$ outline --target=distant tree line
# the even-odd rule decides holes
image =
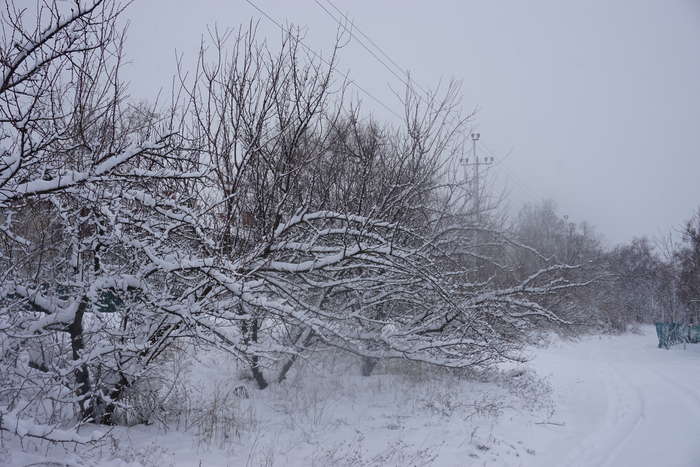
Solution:
[[[578,272],[585,271],[598,279],[595,286],[574,291],[571,320],[580,326],[620,332],[631,326],[662,321],[669,322],[700,323],[700,211],[686,223],[679,235],[653,241],[642,236],[608,250],[604,247],[592,227],[585,222],[575,224],[559,214],[553,201],[545,201],[539,204],[525,206],[515,221],[515,234],[522,242],[533,246],[541,253],[555,257],[560,261],[583,266]],[[524,258],[520,261],[521,267],[532,269]]]

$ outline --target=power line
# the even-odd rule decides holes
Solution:
[[[404,80],[402,76],[398,74],[390,67],[379,57],[363,42],[359,39],[355,35],[352,30],[346,24],[341,21],[335,16],[318,0],[314,0],[317,5],[340,26],[368,52],[381,64],[391,73],[405,85],[410,88],[410,84]]]
[[[514,182],[523,190],[527,192],[536,200],[541,199],[540,195],[535,194],[530,185],[521,178],[515,175],[513,171],[508,168],[508,166],[502,167],[507,170],[510,180]],[[493,168],[497,168],[509,159],[512,155],[514,151],[510,150],[507,155],[500,159],[491,166]],[[478,141],[478,146],[482,149],[486,151],[493,159],[495,157],[493,152],[490,148],[480,141]]]
[[[510,181],[515,183],[517,185],[524,191],[528,193],[532,198],[533,201],[538,201],[542,199],[542,195],[538,195],[531,189],[529,184],[519,177],[515,175],[512,171],[505,166],[509,176]]]
[[[388,66],[386,62],[379,57],[360,39],[353,33],[353,30],[357,31],[360,35],[370,43],[384,58],[390,62],[399,73],[409,76],[407,70],[402,67],[387,53],[368,35],[366,34],[341,10],[330,0],[324,0],[328,4],[340,14],[346,22],[345,24],[337,18],[322,5],[319,0],[314,0],[318,5],[342,27],[366,50],[389,71],[405,85],[409,88],[416,92],[411,83],[395,72],[392,68]],[[415,82],[415,84],[421,91],[427,95],[428,91],[421,86],[420,83]],[[345,25],[346,23],[352,24],[352,30]]]
[[[359,39],[347,25],[348,23],[383,55],[400,73],[405,73],[405,70],[374,41],[358,27],[354,23],[348,16],[344,13],[330,0],[324,1],[337,11],[346,20],[343,22],[334,15],[318,0],[314,0],[317,5],[340,26],[382,65],[391,73],[405,85],[415,93],[418,94],[411,84],[398,74],[383,60],[360,39]],[[480,160],[477,154],[477,145],[482,146],[479,133],[471,133],[473,159],[471,162],[467,159],[462,160],[462,164],[466,167],[470,166],[474,168],[475,176],[475,210],[479,219],[480,215],[480,201],[481,193],[479,169],[482,165],[485,169],[489,166],[501,165],[502,161],[494,165],[495,158],[492,152],[486,148],[487,153],[492,157],[485,157]],[[415,84],[427,95],[427,91],[421,87],[419,83]]]
[[[365,89],[352,79],[348,79],[348,84],[353,86],[379,104],[399,119],[403,118],[399,113],[394,110],[388,105]],[[292,30],[287,30],[282,24],[260,7],[252,0],[243,0],[247,3],[280,29],[284,34],[290,34]],[[299,44],[306,50],[327,65],[332,68],[332,64],[320,54],[308,46],[302,41],[298,39]]]
[[[505,156],[499,159],[495,156],[493,151],[480,141],[478,143],[479,147],[483,150],[494,159],[498,159],[498,161],[494,163],[492,167],[495,168],[499,166],[508,160],[514,153],[512,147]]]
[[[534,202],[541,199],[541,195],[537,195],[530,184],[525,182],[523,179],[518,176],[505,164],[502,168],[508,171],[507,178],[521,189],[521,191],[525,192],[531,196]],[[493,151],[478,138],[476,140],[478,147],[485,151],[490,157],[491,155],[490,163],[488,162],[489,158],[485,158],[487,164],[491,166],[490,167],[495,169],[505,163],[513,154],[513,150],[510,151],[503,157],[494,162],[496,158]],[[476,156],[474,160],[478,160]],[[471,165],[470,163],[465,165]]]

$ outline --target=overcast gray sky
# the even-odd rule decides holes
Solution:
[[[510,188],[512,206],[545,198],[556,199],[562,213],[577,221],[592,222],[610,245],[639,235],[658,236],[682,224],[700,204],[700,0],[605,0],[565,1],[559,0],[503,1],[332,1],[425,87],[435,86],[442,77],[462,80],[466,108],[479,107],[474,123],[482,135],[483,149],[504,161],[492,169],[493,175]],[[146,98],[168,85],[175,63],[175,49],[192,60],[206,26],[235,27],[261,15],[244,0],[136,0],[126,13],[130,21],[127,54],[131,61],[126,71],[134,96]],[[313,0],[254,0],[274,17],[306,28],[306,43],[317,50],[329,50],[338,27]],[[351,78],[392,106],[400,108],[389,87],[400,88],[400,82],[355,41],[342,50],[340,71],[350,70]],[[262,33],[278,39],[280,32],[263,18]],[[381,115],[386,112],[365,97],[366,107]]]

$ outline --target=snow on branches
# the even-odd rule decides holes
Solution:
[[[117,423],[128,392],[182,343],[217,346],[248,365],[260,389],[268,386],[272,370],[280,382],[299,355],[334,348],[363,357],[367,374],[380,359],[402,358],[451,367],[483,367],[505,359],[517,359],[529,326],[540,321],[563,323],[547,299],[586,283],[567,279],[571,266],[553,264],[540,254],[541,269],[528,277],[518,278],[510,258],[513,249],[534,250],[511,240],[485,213],[476,217],[469,209],[469,195],[453,174],[468,119],[459,112],[457,87],[450,85],[443,93],[419,96],[409,90],[404,98],[406,121],[396,127],[361,118],[359,110],[335,99],[345,91],[334,72],[335,52],[328,61],[306,57],[295,34],[287,34],[275,50],[257,39],[255,28],[224,36],[212,35],[213,48],[202,48],[192,75],[180,70],[181,102],[175,102],[166,121],[153,109],[127,105],[123,87],[117,80],[122,37],[114,23],[120,8],[111,1],[79,2],[71,14],[62,14],[60,3],[44,3],[35,26],[27,30],[23,10],[10,9],[3,20],[15,34],[0,50],[4,70],[0,90],[0,233],[2,237],[0,284],[0,404],[5,415],[3,430],[9,417],[54,420],[77,406],[78,422]],[[25,400],[51,400],[49,413]]]

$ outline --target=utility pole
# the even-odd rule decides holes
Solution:
[[[481,198],[480,177],[479,170],[480,166],[487,166],[493,164],[494,160],[494,157],[484,157],[480,159],[477,154],[477,143],[480,139],[480,133],[471,133],[473,162],[468,158],[463,160],[463,164],[468,167],[470,166],[474,167],[474,205],[477,219],[477,223],[481,223],[481,203],[480,196]]]

